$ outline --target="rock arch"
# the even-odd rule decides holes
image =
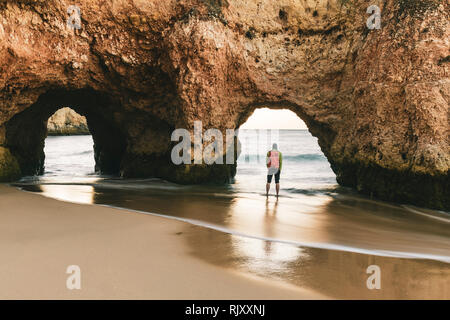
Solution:
[[[51,90],[40,96],[38,100],[28,108],[12,117],[5,125],[5,140],[4,145],[17,160],[22,175],[34,175],[43,173],[44,165],[44,141],[47,136],[47,120],[62,106],[67,106],[86,117],[94,142],[94,149],[97,171],[107,174],[119,173],[121,160],[125,152],[126,142],[120,128],[111,116],[113,111],[110,109],[113,104],[105,95],[91,90],[77,90],[73,91],[59,90]]]
[[[0,177],[4,180],[36,170],[41,159],[37,151],[29,156],[19,145],[29,144],[30,150],[38,149],[39,140],[17,130],[28,118],[44,119],[47,101],[65,105],[65,95],[91,106],[82,110],[98,130],[98,164],[101,169],[118,169],[125,176],[157,176],[184,183],[208,182],[213,178],[224,181],[235,173],[234,166],[173,166],[170,161],[170,134],[176,128],[192,129],[194,121],[201,120],[204,128],[232,129],[238,127],[256,106],[288,107],[306,122],[311,133],[316,136],[340,183],[381,198],[449,210],[450,169],[449,122],[450,83],[448,73],[449,2],[442,0],[401,0],[373,1],[382,9],[382,29],[369,31],[366,26],[367,3],[355,0],[301,1],[284,0],[242,1],[237,0],[121,1],[107,2],[78,0],[82,15],[80,31],[69,29],[66,24],[68,1],[0,0]],[[40,131],[30,122],[29,131]],[[111,141],[118,141],[120,153]]]

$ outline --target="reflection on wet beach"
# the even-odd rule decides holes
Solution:
[[[56,185],[41,185],[39,187],[41,192],[45,195],[58,200],[71,202],[83,204],[95,204],[94,198],[95,194],[94,187],[90,186],[84,186],[74,185],[70,188],[67,188]]]
[[[258,195],[214,192],[213,187],[202,189],[201,187],[181,188],[175,192],[170,188],[170,184],[162,182],[153,183],[145,182],[146,188],[133,182],[119,182],[106,180],[92,185],[86,184],[67,185],[41,184],[20,185],[24,190],[38,192],[49,197],[73,202],[102,204],[199,221],[207,224],[220,226],[236,232],[263,238],[272,238],[308,244],[327,243],[370,250],[408,252],[450,257],[450,230],[448,220],[442,221],[415,214],[402,207],[351,196],[340,195],[337,197],[327,196],[311,198],[307,196],[292,198],[280,197],[277,201],[275,197],[263,198]]]
[[[215,265],[235,269],[262,277],[280,280],[287,283],[309,288],[331,297],[341,299],[450,299],[450,264],[428,260],[408,259],[385,257],[333,250],[299,247],[286,244],[247,238],[219,232],[198,227],[189,227],[184,234],[193,255]],[[376,265],[380,267],[381,273],[381,289],[368,290],[366,283],[370,275],[365,272],[370,265]]]
[[[41,184],[22,184],[21,188],[60,200],[89,204],[108,205],[185,219],[198,225],[188,224],[183,234],[193,255],[210,263],[263,277],[278,279],[291,284],[308,287],[331,297],[355,299],[412,299],[450,299],[450,229],[444,214],[443,221],[422,215],[415,215],[403,207],[348,195],[294,198],[279,197],[262,198],[258,195],[242,194],[199,187],[181,187],[174,193],[171,184],[165,182],[119,181],[100,180],[93,184]],[[381,268],[382,290],[370,290],[366,288],[367,266],[376,264]]]
[[[437,214],[423,211],[423,215],[418,215],[400,206],[375,201],[352,195],[310,197],[305,195],[294,198],[281,197],[277,200],[273,197],[266,198],[258,195],[235,193],[199,187],[182,187],[175,191],[171,189],[171,184],[162,182],[141,182],[135,181],[119,182],[114,181],[100,181],[91,185],[56,185],[52,184],[34,185],[20,185],[26,190],[39,192],[43,195],[61,200],[91,204],[102,204],[197,221],[207,226],[220,227],[231,233],[243,234],[264,239],[275,239],[295,244],[385,255],[426,258],[450,262],[450,224],[444,214],[440,217],[443,221],[435,219]]]

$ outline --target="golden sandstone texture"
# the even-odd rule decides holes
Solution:
[[[40,0],[16,1],[0,0],[0,144],[2,152],[0,170],[17,173],[12,163],[18,163],[21,175],[42,172],[44,155],[42,151],[47,119],[60,107],[67,106],[86,117],[93,137],[97,169],[102,172],[120,173],[126,177],[155,176],[183,183],[226,182],[235,175],[236,165],[172,165],[170,152],[174,144],[169,137],[175,128],[192,129],[194,121],[201,120],[204,129],[215,128],[222,130],[238,128],[257,107],[289,108],[305,121],[311,133],[316,136],[341,185],[352,187],[363,193],[384,199],[450,210],[449,77],[449,33],[450,9],[448,0],[275,0],[117,0],[111,1],[77,0],[81,15],[79,30],[68,25],[67,20],[73,24],[73,11],[67,13],[72,1]],[[368,5],[377,5],[381,10],[381,29],[369,30],[366,25]]]

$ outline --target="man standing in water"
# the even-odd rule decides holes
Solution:
[[[276,190],[276,194],[278,198],[280,186],[279,184],[280,176],[282,165],[282,153],[278,151],[278,147],[276,143],[274,143],[272,147],[272,150],[268,151],[267,156],[267,164],[268,172],[267,177],[266,192],[266,196],[268,196],[273,175],[275,175]]]

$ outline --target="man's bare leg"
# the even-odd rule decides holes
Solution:
[[[270,183],[266,183],[266,195],[267,197],[270,189]]]
[[[278,183],[276,183],[276,194],[278,198],[280,188],[280,184]]]

